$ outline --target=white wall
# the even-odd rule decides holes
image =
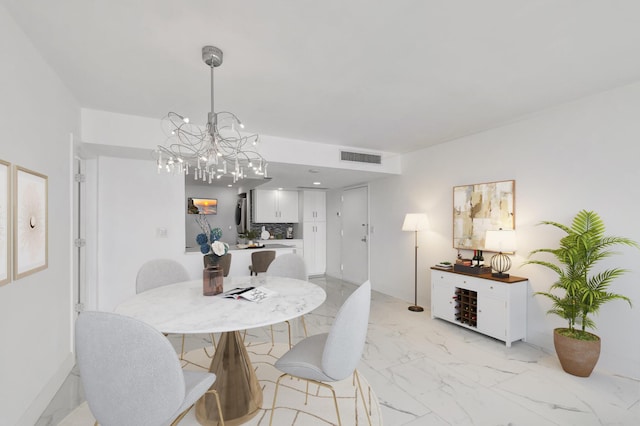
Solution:
[[[341,149],[360,152],[370,151],[345,146],[331,145],[307,141],[290,139],[260,134],[259,151],[268,161],[285,163],[379,172],[396,174],[401,172],[400,163],[400,156],[386,152],[375,152],[383,157],[383,165],[340,161],[339,153]],[[166,139],[161,127],[161,120],[82,108],[82,142],[112,146],[120,146],[153,150]]]
[[[202,278],[203,258],[200,251],[185,252],[185,220],[192,221],[193,215],[185,215],[187,190],[196,194],[217,197],[219,201],[219,215],[209,216],[211,227],[223,227],[223,241],[234,243],[237,235],[231,221],[235,222],[235,201],[237,196],[235,189],[206,186],[184,188],[184,177],[156,173],[154,161],[100,156],[95,160],[89,160],[87,170],[87,191],[94,187],[97,196],[88,202],[89,212],[88,216],[87,247],[91,257],[88,261],[87,295],[94,295],[87,302],[87,309],[111,311],[121,302],[135,295],[135,281],[138,270],[147,261],[158,258],[173,259],[185,266],[192,279]],[[233,251],[231,275],[249,275],[250,251]],[[294,251],[282,248],[277,250],[277,255]],[[158,229],[166,229],[166,237],[159,236]]]
[[[218,210],[216,215],[207,215],[206,218],[212,229],[215,228],[220,228],[223,233],[221,240],[230,244],[235,244],[237,239],[237,232],[235,222],[236,203],[238,196],[237,189],[217,186],[188,184],[191,179],[187,179],[185,197],[202,198],[214,198],[218,200]],[[199,252],[201,251],[195,240],[196,236],[202,231],[195,219],[197,215],[187,214],[185,213],[186,241],[185,241],[187,249]],[[185,212],[186,212],[186,198],[184,201]]]
[[[0,6],[0,50],[2,54],[2,65],[0,69],[0,110],[0,158],[48,176],[49,210],[49,253],[47,269],[0,287],[0,421],[1,425],[33,425],[58,389],[73,365],[72,342],[73,309],[72,304],[71,246],[71,133],[79,134],[80,108],[68,91],[10,17],[4,6]]]
[[[511,274],[530,278],[531,292],[547,290],[554,276],[532,265],[520,267],[531,249],[556,246],[560,234],[552,229],[535,225],[544,219],[568,223],[580,209],[596,210],[604,220],[609,235],[625,236],[640,242],[637,208],[640,197],[640,143],[640,120],[636,117],[640,107],[640,83],[548,110],[513,124],[406,155],[403,159],[403,175],[375,181],[370,184],[371,225],[375,228],[371,238],[371,278],[374,289],[409,301],[413,301],[413,234],[400,231],[405,212],[426,212],[432,229],[419,235],[419,303],[428,308],[430,301],[429,267],[439,261],[455,259],[456,251],[452,247],[452,186],[502,180],[516,179],[516,226],[519,246]],[[595,319],[603,342],[601,359],[597,367],[640,379],[640,346],[636,326],[640,321],[640,307],[630,308],[625,302],[615,301],[603,307]],[[535,297],[528,301],[528,341],[552,350],[552,328],[566,325],[557,317],[544,315],[550,305],[545,298]],[[629,296],[637,306],[640,302],[640,250],[622,248],[621,255],[604,262],[604,266],[621,266],[632,270],[613,284],[611,290]]]
[[[87,235],[87,239],[96,241],[96,263],[98,270],[93,282],[88,282],[86,286],[97,290],[97,306],[93,307],[102,310],[111,310],[120,302],[135,295],[135,279],[139,268],[146,261],[157,258],[169,258],[181,262],[189,271],[193,279],[202,275],[202,258],[199,253],[185,254],[185,189],[183,177],[156,173],[154,161],[104,157],[98,157],[95,174],[87,176],[88,185],[96,185],[97,189],[97,235]],[[166,238],[158,234],[158,229],[166,229]]]

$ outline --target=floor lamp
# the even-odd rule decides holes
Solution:
[[[402,228],[403,231],[414,231],[415,235],[415,247],[414,270],[414,305],[408,307],[408,310],[415,312],[421,312],[425,310],[417,304],[417,262],[418,244],[417,235],[418,231],[422,231],[428,229],[428,219],[425,213],[409,213],[406,214]]]

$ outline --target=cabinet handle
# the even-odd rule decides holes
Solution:
[[[495,288],[493,286],[489,286],[491,287],[489,288],[493,290]]]

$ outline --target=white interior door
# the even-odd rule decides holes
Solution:
[[[369,246],[368,201],[368,187],[359,187],[350,189],[343,190],[342,204],[342,279],[354,283],[360,284],[366,281],[369,277]]]

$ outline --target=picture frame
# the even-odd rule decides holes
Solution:
[[[14,245],[13,256],[14,263],[13,267],[14,281],[48,268],[48,176],[19,166],[14,166],[13,215],[13,241]]]
[[[212,215],[217,215],[218,199],[214,198],[202,198],[188,197],[187,202],[187,214]]]
[[[11,211],[10,184],[11,172],[10,174],[11,163],[5,161],[0,159],[0,286],[11,282],[11,248],[10,215]]]
[[[461,249],[484,250],[485,231],[502,229],[515,230],[515,180],[507,180],[459,186],[453,187],[453,248]]]

